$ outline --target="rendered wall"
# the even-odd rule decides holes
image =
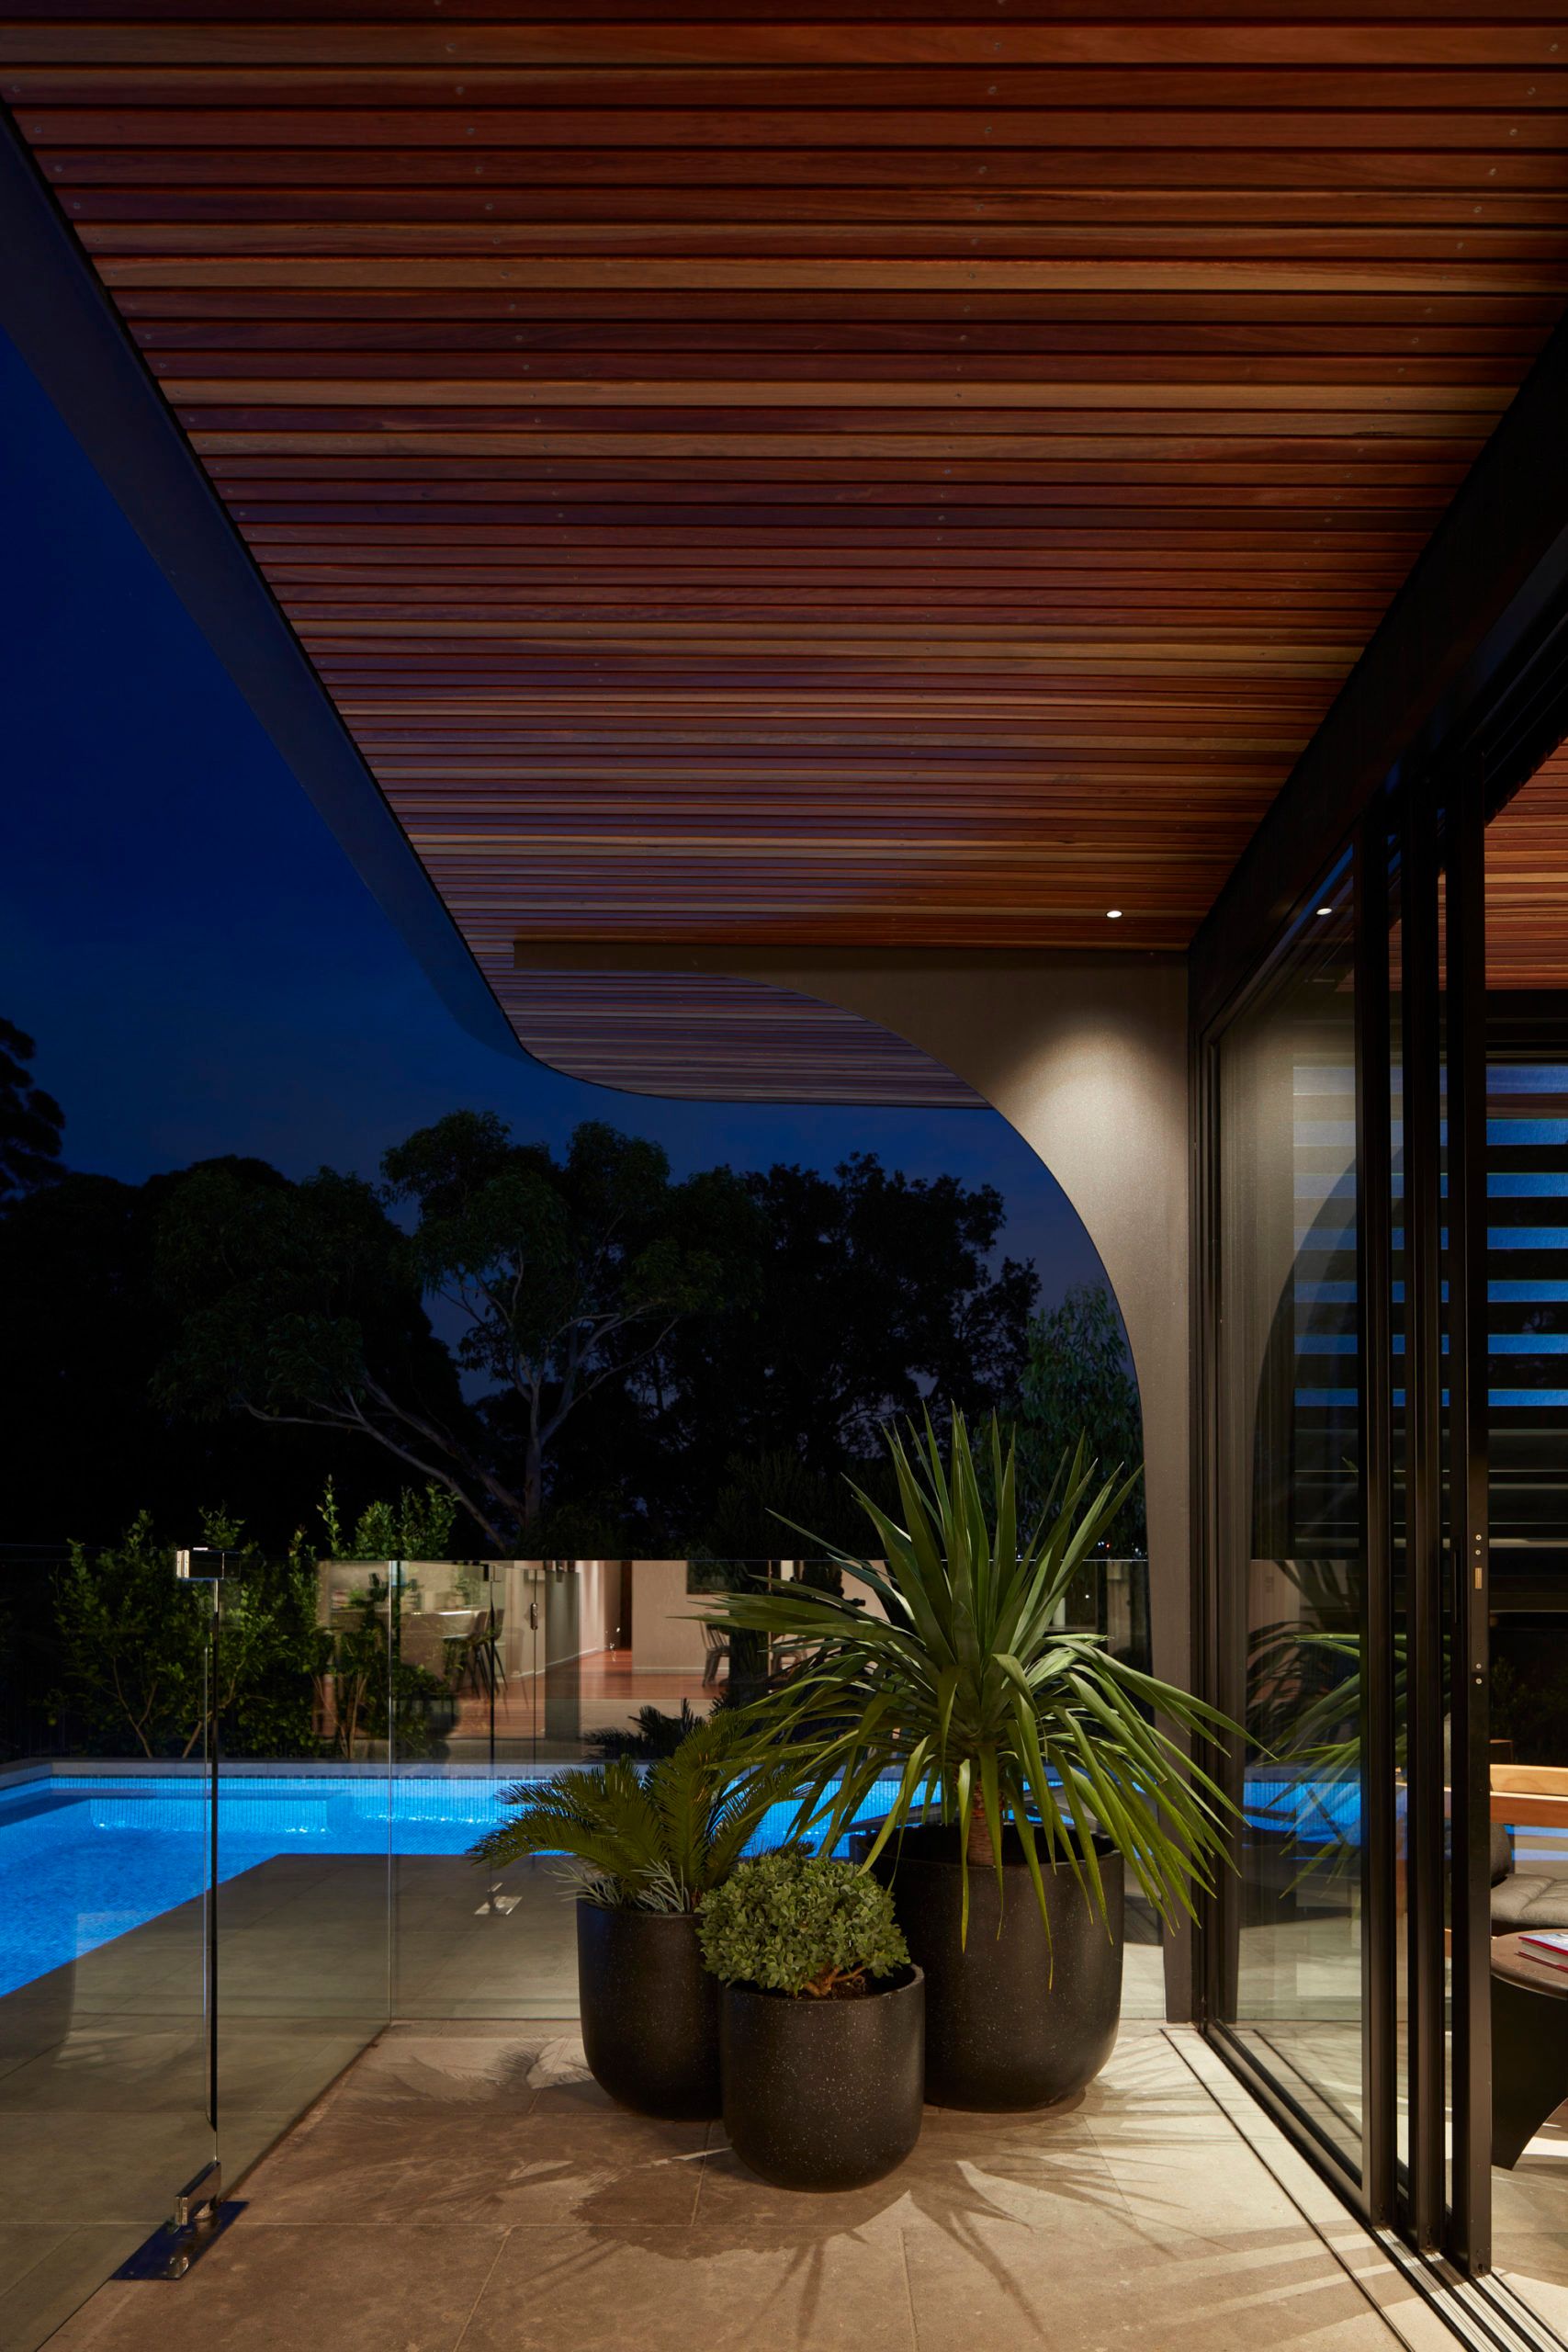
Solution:
[[[702,1597],[687,1591],[688,1562],[684,1560],[636,1560],[633,1566],[633,1619],[631,1665],[633,1672],[700,1677],[706,1658],[703,1632],[695,1615],[705,1605]]]

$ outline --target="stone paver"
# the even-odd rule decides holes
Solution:
[[[1398,2277],[1336,2207],[1320,2212],[1274,2174],[1267,2119],[1230,2120],[1208,2053],[1184,2030],[1128,2027],[1104,2075],[1079,2099],[1035,2115],[992,2118],[931,2109],[917,2154],[891,2179],[846,2198],[789,2197],[750,2178],[714,2127],[660,2125],[622,2114],[587,2079],[572,2023],[391,2027],[243,2185],[243,2211],[182,2283],[111,2281],[55,2337],[51,2352],[280,2352],[318,2341],[343,2352],[957,2352],[1000,2341],[1067,2352],[1393,2352],[1409,2342]]]

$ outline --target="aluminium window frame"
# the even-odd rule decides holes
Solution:
[[[1352,2165],[1284,2086],[1269,2077],[1220,2013],[1227,1937],[1236,1931],[1223,1887],[1201,1900],[1192,2011],[1206,2039],[1308,2161],[1369,2227],[1404,2244],[1448,2321],[1464,2335],[1503,2317],[1527,2336],[1536,2324],[1504,2287],[1483,2284],[1490,2264],[1490,1852],[1487,1481],[1485,825],[1568,731],[1568,590],[1563,591],[1447,752],[1415,778],[1397,775],[1349,816],[1337,854],[1352,858],[1355,906],[1357,1239],[1363,1479],[1363,2104],[1360,2166]],[[1414,1418],[1409,1505],[1415,1514],[1412,1658],[1428,1704],[1417,1701],[1411,1755],[1417,1840],[1411,1892],[1412,2054],[1416,2085],[1409,2165],[1397,2161],[1398,2058],[1392,1381],[1366,1370],[1392,1366],[1393,1237],[1389,958],[1392,853],[1408,854],[1421,907],[1402,929],[1404,1051],[1417,1064],[1406,1115],[1426,1138],[1405,1216],[1415,1321],[1407,1374]],[[1224,1034],[1271,985],[1308,922],[1325,860],[1316,858],[1267,951],[1216,1003],[1196,1012],[1192,1035],[1193,1654],[1203,1695],[1221,1703],[1241,1595],[1223,1589],[1219,1570],[1219,1051]],[[1443,1721],[1450,1702],[1452,1826],[1444,1860]],[[1450,2082],[1445,2046],[1445,2006],[1458,2028]],[[1450,1635],[1450,1692],[1441,1693],[1445,1620]],[[1449,1190],[1445,1235],[1441,1141],[1446,1125]],[[1201,1758],[1224,1780],[1227,1760],[1213,1749]],[[1443,2000],[1451,1900],[1451,1992]],[[1440,954],[1436,915],[1438,885],[1446,891]],[[1450,1341],[1445,1408],[1443,1323]]]

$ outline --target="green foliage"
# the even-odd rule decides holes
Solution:
[[[361,1512],[348,1549],[333,1556],[359,1560],[434,1561],[447,1558],[458,1509],[449,1493],[432,1482],[420,1493],[404,1487],[396,1502],[374,1500]],[[338,1534],[335,1511],[329,1512],[331,1487],[322,1509],[323,1521]]]
[[[1318,1771],[1358,1777],[1361,1742],[1361,1606],[1359,1563],[1344,1559],[1311,1557],[1273,1562],[1274,1569],[1294,1591],[1290,1614],[1250,1629],[1247,1657],[1246,1725],[1254,1753],[1310,1763]],[[1395,1636],[1396,1720],[1402,1764],[1405,1666],[1402,1638]]]
[[[899,1788],[865,1866],[899,1827],[933,1806],[961,1832],[964,1931],[967,1928],[970,1862],[993,1863],[1002,1890],[1001,1826],[1015,1825],[1043,1916],[1043,1860],[1067,1865],[1103,1913],[1101,1873],[1085,1828],[1095,1824],[1117,1847],[1163,1920],[1192,1910],[1190,1883],[1211,1883],[1211,1866],[1224,1854],[1226,1798],[1212,1780],[1185,1762],[1179,1735],[1227,1736],[1235,1728],[1201,1702],[1109,1655],[1101,1634],[1065,1630],[1056,1621],[1074,1574],[1125,1505],[1133,1479],[1096,1482],[1096,1465],[1081,1440],[1038,1526],[1021,1533],[1017,1523],[1015,1454],[993,1416],[988,1453],[994,1511],[988,1515],[963,1416],[954,1410],[947,1464],[928,1416],[922,1431],[888,1439],[900,1502],[897,1520],[863,1496],[884,1568],[840,1553],[840,1567],[881,1604],[882,1615],[792,1585],[729,1599],[706,1622],[775,1634],[814,1651],[807,1665],[750,1712],[761,1739],[784,1735],[804,1743],[798,1829],[826,1819],[819,1844],[830,1852],[879,1778],[896,1774]]]
[[[120,1542],[94,1559],[74,1541],[58,1582],[57,1616],[63,1650],[62,1680],[55,1703],[78,1714],[93,1745],[111,1754],[131,1749],[148,1758],[190,1754],[200,1741],[206,1706],[204,1675],[209,1609],[203,1589],[175,1582],[172,1548],[156,1541],[149,1513],[139,1512]]]
[[[270,1758],[306,1758],[318,1754],[314,1679],[323,1637],[318,1625],[316,1568],[299,1532],[285,1560],[268,1560],[249,1545],[242,1550],[237,1575],[226,1582],[220,1675],[224,1695],[223,1743],[229,1754]],[[233,1543],[241,1541],[239,1525],[233,1521]]]
[[[491,1870],[538,1854],[564,1854],[579,1872],[578,1888],[616,1907],[693,1910],[730,1873],[760,1817],[794,1773],[775,1763],[757,1765],[742,1758],[747,1730],[739,1713],[711,1715],[644,1773],[627,1758],[600,1767],[559,1771],[543,1783],[520,1783],[503,1795],[513,1815],[471,1849],[470,1860]]]
[[[175,1580],[172,1547],[158,1541],[146,1511],[139,1514],[119,1544],[95,1556],[76,1543],[57,1584],[55,1614],[62,1665],[52,1706],[81,1723],[86,1739],[103,1753],[189,1757],[202,1745],[208,1702],[206,1670],[211,1599],[208,1588]],[[223,1590],[217,1698],[225,1747],[237,1754],[295,1755],[313,1752],[311,1674],[316,1654],[314,1577],[299,1555],[271,1564],[244,1544],[239,1525],[222,1512],[201,1513],[205,1539],[232,1550]]]
[[[645,1760],[673,1755],[685,1738],[702,1721],[685,1697],[682,1698],[679,1715],[669,1715],[653,1704],[645,1704],[635,1713],[635,1728],[605,1727],[592,1734],[592,1746],[605,1761],[621,1757]]]
[[[1130,1467],[1142,1464],[1143,1441],[1140,1399],[1121,1323],[1109,1290],[1102,1283],[1073,1285],[1057,1306],[1030,1321],[1017,1436],[1020,1495],[1026,1508],[1041,1509],[1059,1466],[1083,1436],[1092,1459]],[[1146,1518],[1142,1482],[1134,1486],[1103,1535],[1114,1554],[1141,1554],[1146,1550]]]
[[[825,1996],[839,1987],[889,1974],[909,1964],[908,1948],[896,1922],[890,1893],[875,1880],[842,1861],[784,1850],[745,1861],[703,1904],[698,1934],[705,1965],[721,1980],[794,1996]]]
[[[348,1556],[344,1547],[344,1529],[337,1499],[334,1476],[328,1475],[319,1511],[325,1533],[328,1557],[340,1560]]]

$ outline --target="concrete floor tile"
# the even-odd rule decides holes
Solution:
[[[0,2112],[0,2213],[10,2222],[116,2222],[152,2229],[166,2216],[174,2192],[210,2158],[212,2138],[201,2111],[149,2113],[31,2109]]]
[[[1066,2216],[1049,2230],[985,2218],[958,2238],[924,2226],[906,2232],[906,2251],[916,2316],[919,2352],[973,2352],[976,2346],[1004,2340],[1093,2352],[1125,2346],[1128,2352],[1256,2352],[1262,2336],[1275,2352],[1397,2352],[1396,2341],[1375,2310],[1311,2233],[1297,2226],[1251,2233],[1219,2255],[1192,2240],[1166,2248],[1132,2231],[1114,2247],[1099,2235],[1085,2241]]]
[[[1513,2169],[1495,2168],[1493,2175],[1494,2235],[1495,2246],[1519,2233],[1532,2238],[1562,2233],[1568,2252],[1568,2144],[1555,2132],[1549,2141],[1543,2137],[1533,2142]]]
[[[598,2115],[581,2123],[491,2107],[479,2122],[469,2109],[390,2100],[360,2102],[344,2111],[331,2102],[316,2111],[257,2171],[247,2188],[273,2221],[309,2225],[319,2218],[369,2222],[396,2215],[420,2222],[639,2222],[669,2227],[689,2223],[695,2206],[705,2126],[660,2123],[614,2111],[611,2131]]]
[[[1012,2220],[1051,2231],[1068,2214],[1081,2235],[1127,2235],[1126,2210],[1105,2158],[1088,2132],[1058,2120],[1054,2129],[1043,2129],[1039,2120],[972,2116],[925,2131],[910,2158],[894,2174],[864,2189],[818,2198],[773,2188],[752,2175],[728,2147],[718,2126],[703,2168],[697,2215],[699,2226],[762,2226],[831,2231],[911,2222],[925,2215],[939,2228],[962,2231],[970,2219]]]
[[[387,2025],[378,2038],[378,2047],[399,2039],[427,2040],[440,2038],[491,2040],[513,2030],[493,2016],[487,2018],[423,2018],[399,2017]],[[574,2007],[526,2023],[526,2038],[552,2039],[570,2035],[581,2041],[581,2025]]]
[[[29,2227],[0,2224],[0,2268],[6,2276],[0,2288],[0,2346],[23,2347],[41,2345],[87,2301],[107,2276],[132,2252],[143,2234],[138,2226],[95,2224],[62,2228],[55,2224]],[[32,2240],[32,2258],[27,2258],[17,2240]]]
[[[195,2116],[204,2110],[209,2052],[205,2032],[147,2026],[98,2028],[84,2024],[52,2049],[6,2076],[0,2104],[6,2110],[153,2113]],[[226,2024],[220,2035],[221,2079],[225,2110],[233,2111],[258,2104],[292,2115],[310,2103],[331,2076],[348,2065],[365,2046],[365,2034],[281,2025],[266,2030]]]
[[[1512,2231],[1502,2245],[1495,2245],[1496,2268],[1504,2282],[1522,2302],[1561,2335],[1568,2329],[1568,2236],[1560,2232],[1532,2235]]]
[[[915,2352],[916,2340],[901,2245],[897,2233],[871,2238],[845,2233],[826,2238],[809,2226],[795,2232],[693,2230],[653,2235],[604,2228],[567,2231],[513,2230],[478,2301],[461,2352]]]
[[[1125,2204],[1152,2243],[1188,2238],[1195,2245],[1218,2245],[1280,2227],[1310,2233],[1310,2225],[1265,2165],[1239,2138],[1217,2139],[1205,2135],[1186,2143],[1168,2138],[1137,2140],[1129,2135],[1113,2135],[1101,2129],[1096,2138]]]
[[[863,2189],[820,2196],[775,2188],[749,2171],[725,2143],[720,2127],[715,2127],[715,2137],[699,2168],[700,2181],[695,2217],[700,2227],[743,2237],[753,2233],[791,2233],[809,2240],[848,2233],[862,2235],[897,2225],[911,2199],[919,2194],[919,2184],[907,2165],[885,2180]]]
[[[412,2246],[434,2283],[486,2244],[460,2352],[968,2352],[1000,2340],[1069,2352],[1396,2352],[1397,2274],[1337,2205],[1302,2207],[1270,2174],[1265,2143],[1275,2128],[1247,2101],[1240,2131],[1215,2100],[1235,2087],[1223,2070],[1213,2087],[1179,2033],[1125,2032],[1105,2074],[1077,2100],[1003,2118],[928,2109],[919,2147],[900,2172],[863,2193],[819,2199],[771,2190],[739,2165],[718,2126],[658,2124],[617,2109],[587,2076],[569,2011],[510,2029],[493,2017],[392,2026],[244,2181],[244,2211],[179,2289],[109,2286],[72,2325],[60,2352],[287,2352],[320,2342],[338,2352],[446,2352],[457,2302],[410,2286],[400,2250]],[[277,2129],[264,2110],[268,2029],[243,2029],[255,2100],[231,2116],[229,2144]],[[317,2019],[312,2050],[324,2062],[338,2046]],[[398,2246],[399,2259],[377,2266],[375,2246]]]
[[[492,2034],[484,2038],[406,2037],[381,2042],[368,2052],[333,2095],[335,2109],[344,2113],[356,2106],[404,2096],[440,2109],[456,2105],[474,2107],[502,2102],[525,2111],[536,2095],[535,2070],[546,2043],[542,2036]]]
[[[1319,2227],[1319,2234],[1374,2307],[1383,2315],[1407,2352],[1451,2352],[1456,2336],[1408,2276],[1390,2261],[1342,2205],[1334,2220]]]
[[[400,2220],[390,2226],[288,2229],[241,2217],[181,2281],[110,2281],[54,2340],[53,2352],[451,2352],[457,2345],[504,2241],[502,2231],[474,2224],[424,2228]]]
[[[10,2292],[28,2273],[59,2246],[70,2233],[70,2223],[57,2221],[51,2222],[18,2223],[8,2222],[0,2222],[0,2298]]]

